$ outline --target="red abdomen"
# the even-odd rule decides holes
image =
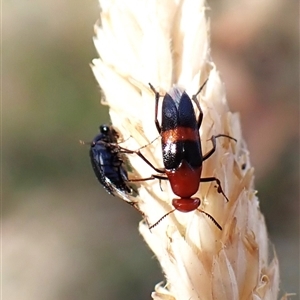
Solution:
[[[166,170],[166,175],[167,175],[174,194],[182,198],[189,198],[195,194],[198,190],[200,182],[202,167],[197,167],[199,168],[193,169],[184,159],[180,166],[175,170]]]

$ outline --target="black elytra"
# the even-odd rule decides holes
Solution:
[[[202,111],[196,97],[200,93],[206,82],[205,82],[199,90],[197,94],[192,97],[193,101],[198,105],[200,115],[197,120],[191,99],[186,92],[176,86],[171,89],[163,98],[162,107],[162,117],[160,125],[157,118],[159,95],[150,84],[151,89],[155,92],[156,105],[155,116],[155,123],[158,131],[162,138],[162,149],[163,161],[165,169],[165,173],[169,179],[173,192],[183,200],[188,200],[183,203],[189,203],[192,196],[198,191],[202,168],[203,157],[200,140],[199,130],[202,120]],[[197,204],[193,201],[193,207]]]
[[[181,91],[178,87],[174,87],[164,97],[162,105],[162,116],[161,125],[158,130],[162,137],[162,146],[163,162],[166,170],[176,170],[183,161],[187,161],[192,168],[195,169],[202,166],[202,152],[199,133],[198,123],[191,100],[185,91]]]

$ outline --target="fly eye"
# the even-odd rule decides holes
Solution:
[[[109,132],[109,126],[105,125],[101,125],[99,129],[100,129],[100,132],[104,134]]]

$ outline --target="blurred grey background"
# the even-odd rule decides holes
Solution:
[[[137,232],[137,224],[141,217],[135,211],[116,198],[108,196],[98,183],[91,169],[88,156],[88,146],[79,145],[79,139],[90,141],[97,132],[99,124],[109,121],[107,108],[101,106],[99,88],[88,65],[97,55],[92,42],[94,24],[100,15],[97,0],[7,1],[2,4],[2,166],[2,267],[3,299],[53,300],[82,299],[149,299],[154,285],[163,279],[159,265]],[[256,186],[262,209],[266,219],[271,240],[275,245],[281,268],[281,292],[299,292],[299,79],[299,12],[298,1],[277,0],[249,1],[209,1],[212,10],[208,12],[211,19],[212,55],[225,82],[231,110],[240,112],[244,135],[250,150],[252,162],[256,169]]]

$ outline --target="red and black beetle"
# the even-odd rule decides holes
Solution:
[[[170,91],[163,96],[161,125],[158,120],[158,107],[160,95],[149,82],[150,89],[155,93],[155,121],[156,127],[162,139],[162,150],[164,169],[157,168],[138,150],[130,150],[120,147],[120,151],[124,153],[135,153],[139,156],[158,173],[167,175],[167,177],[160,175],[152,175],[151,177],[142,179],[135,181],[150,180],[156,178],[165,180],[169,180],[173,193],[179,197],[172,200],[173,209],[148,228],[153,228],[164,218],[176,210],[183,212],[189,212],[197,210],[203,213],[211,219],[220,230],[222,229],[218,222],[209,214],[199,208],[201,201],[198,197],[191,197],[198,191],[200,182],[210,182],[215,181],[217,185],[217,191],[220,193],[229,201],[224,193],[219,179],[215,177],[211,177],[201,178],[202,168],[203,161],[207,160],[216,150],[216,139],[219,137],[226,137],[235,141],[231,136],[223,134],[213,135],[211,138],[213,148],[204,155],[202,153],[199,131],[203,118],[203,113],[199,103],[197,97],[207,82],[207,79],[195,95],[190,98],[185,91],[177,87],[173,87]],[[194,101],[199,111],[198,119],[197,120],[191,99]]]
[[[173,87],[170,92],[165,94],[163,98],[162,109],[162,119],[160,124],[158,120],[158,106],[160,95],[149,82],[151,90],[155,93],[155,121],[156,127],[162,139],[162,150],[164,170],[156,168],[138,151],[130,151],[137,154],[149,165],[158,172],[167,176],[153,175],[150,179],[156,178],[169,180],[173,193],[179,197],[172,200],[173,209],[161,218],[154,224],[150,228],[154,227],[165,217],[176,210],[183,212],[190,212],[196,209],[210,218],[221,231],[223,229],[212,216],[199,208],[201,201],[198,197],[191,197],[198,191],[200,182],[210,182],[215,181],[217,185],[217,190],[229,201],[224,193],[219,179],[215,177],[211,177],[201,178],[202,167],[203,161],[207,160],[216,150],[216,139],[219,137],[226,137],[236,141],[236,139],[224,134],[215,135],[211,137],[213,148],[204,155],[202,153],[199,131],[203,118],[203,113],[197,98],[198,94],[201,92],[207,81],[207,79],[195,95],[190,98],[186,92],[177,87]],[[194,101],[199,111],[198,119],[197,120],[191,99]]]

